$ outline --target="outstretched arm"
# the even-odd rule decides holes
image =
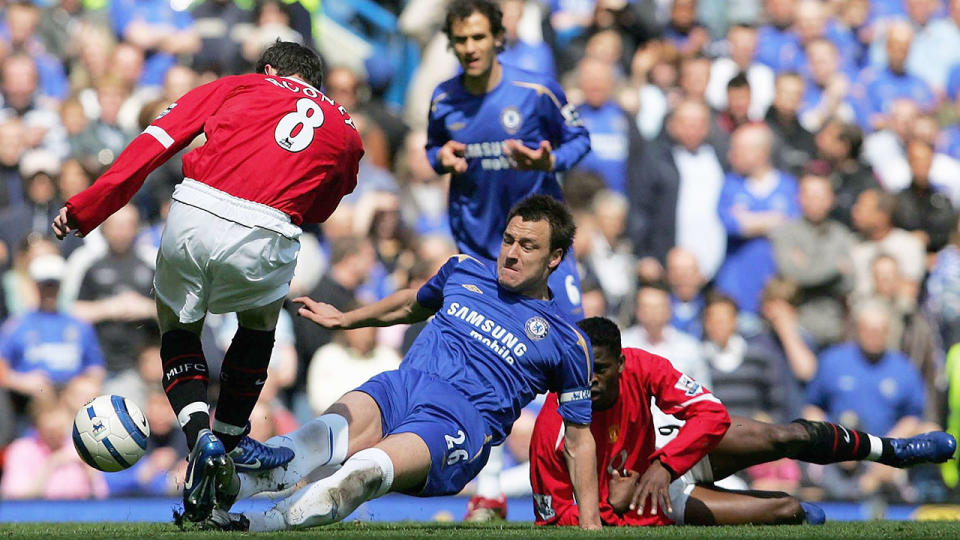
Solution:
[[[584,529],[601,529],[601,522],[599,512],[599,501],[595,442],[591,433],[589,425],[564,421],[565,430],[564,439],[564,455],[578,504],[580,523],[580,527]]]
[[[420,322],[432,315],[435,311],[421,305],[417,300],[417,289],[404,289],[394,293],[380,301],[345,313],[328,304],[314,301],[308,297],[297,297],[293,301],[304,305],[298,309],[298,314],[313,321],[323,327],[331,329],[348,329],[375,326],[379,327],[399,324]]]

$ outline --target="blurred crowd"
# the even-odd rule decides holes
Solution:
[[[937,426],[960,430],[960,174],[960,0],[500,0],[506,37],[500,61],[557,77],[591,134],[592,151],[561,182],[579,227],[575,243],[585,316],[607,315],[622,325],[624,346],[639,346],[664,356],[715,392],[734,414],[782,422],[798,417],[827,418],[879,435],[904,436]],[[53,239],[49,224],[65,200],[91,184],[145,126],[183,93],[218,76],[247,72],[263,48],[277,38],[315,45],[321,28],[316,4],[294,0],[51,0],[35,2],[5,0],[0,7],[0,443],[3,447],[2,498],[66,498],[174,494],[183,472],[185,443],[164,396],[152,288],[155,255],[173,187],[181,180],[179,156],[156,170],[130,204],[85,238]],[[349,109],[364,140],[358,187],[325,224],[306,228],[290,298],[305,294],[343,309],[378,300],[399,288],[420,286],[455,251],[445,215],[448,177],[435,174],[423,151],[431,90],[459,69],[441,30],[445,0],[408,0],[384,3],[423,52],[401,108],[390,107],[383,96],[398,74],[378,56],[356,63],[365,69],[327,65],[324,93]],[[251,421],[259,440],[293,429],[373,374],[395,368],[423,325],[329,332],[299,318],[292,303],[281,316],[267,384]],[[872,496],[901,502],[950,501],[958,478],[956,466],[894,471],[868,464],[802,467],[780,462],[750,469],[738,480],[752,488],[802,492],[804,497],[857,500]],[[85,401],[101,393],[123,394],[141,406],[151,426],[149,454],[129,471],[104,475],[80,464],[68,438],[72,415]],[[209,315],[203,338],[213,377],[238,323],[233,316]],[[523,461],[533,414],[526,413],[508,444],[515,461]]]

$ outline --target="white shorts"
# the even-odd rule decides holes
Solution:
[[[299,245],[300,228],[291,223],[287,215],[268,206],[237,198],[194,180],[186,179],[175,190],[160,245],[154,282],[157,298],[176,313],[181,323],[196,322],[208,313],[240,312],[266,305],[286,296],[295,269]]]
[[[669,487],[669,494],[671,501],[673,512],[667,512],[666,515],[678,525],[684,525],[684,519],[685,507],[691,493],[698,483],[713,483],[713,476],[709,456],[705,456],[683,475],[672,482]]]

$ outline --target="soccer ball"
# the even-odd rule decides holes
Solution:
[[[115,395],[101,395],[86,403],[76,415],[72,432],[73,443],[80,457],[90,466],[106,472],[113,472],[129,468],[145,454],[150,430],[145,417],[139,407],[128,399]]]

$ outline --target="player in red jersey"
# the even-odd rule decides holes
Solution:
[[[787,457],[819,464],[868,459],[900,468],[923,462],[944,462],[956,451],[956,441],[950,434],[934,432],[907,439],[882,438],[830,423],[799,420],[781,426],[738,417],[730,418],[721,402],[700,384],[673,368],[668,360],[639,349],[621,348],[619,328],[607,319],[595,317],[576,323],[591,341],[594,357],[592,432],[596,441],[601,518],[606,525],[622,526],[744,524],[824,523],[823,510],[781,492],[731,491],[715,487],[711,483],[750,466]],[[564,462],[561,423],[556,411],[556,395],[550,395],[536,422],[531,445],[530,464],[536,522],[540,525],[576,525],[577,512]],[[686,421],[673,440],[656,450],[651,397],[662,411]]]
[[[291,450],[268,447],[247,437],[249,416],[265,381],[278,316],[292,278],[299,249],[300,223],[325,221],[343,198],[355,188],[359,160],[363,153],[362,142],[346,110],[320,92],[323,65],[315,53],[298,44],[278,41],[263,53],[253,74],[225,77],[188,92],[172,104],[129,144],[111,167],[91,187],[68,200],[52,224],[56,236],[85,235],[131,199],[150,172],[204,133],[207,142],[183,157],[184,181],[176,187],[160,246],[154,283],[160,328],[164,389],[185,433],[191,450],[184,491],[185,515],[194,522],[206,519],[218,498],[231,488],[234,469],[250,471],[280,466],[294,457]],[[207,397],[208,372],[199,338],[206,312],[237,312],[239,327],[223,360],[220,394],[211,433]]]

